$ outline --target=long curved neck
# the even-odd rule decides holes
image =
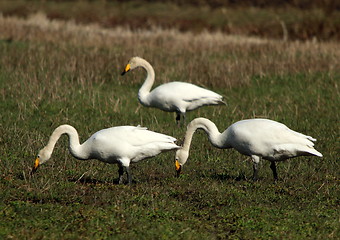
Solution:
[[[45,149],[51,153],[52,153],[56,143],[63,134],[67,134],[69,138],[69,149],[71,153],[75,158],[80,159],[86,159],[88,158],[88,154],[82,149],[82,145],[80,145],[78,132],[77,131],[74,127],[65,124],[60,126],[55,129],[50,137],[50,138],[47,145],[46,145]]]
[[[215,124],[211,121],[207,119],[203,118],[196,118],[189,123],[185,136],[185,138],[182,149],[186,151],[189,151],[192,139],[194,132],[198,129],[203,129],[207,134],[212,145],[218,148],[225,148],[225,141],[222,135],[219,131]]]
[[[145,69],[147,73],[147,76],[143,84],[139,90],[138,94],[138,98],[141,103],[146,106],[149,106],[149,102],[147,98],[153,85],[155,78],[155,73],[153,68],[150,63],[149,63],[143,59],[140,59],[139,62],[139,66]]]

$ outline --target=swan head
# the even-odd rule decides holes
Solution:
[[[44,163],[50,159],[52,153],[45,148],[44,148],[40,150],[34,163],[34,165],[31,173],[33,174],[37,170],[40,165]]]
[[[129,71],[134,69],[140,66],[141,62],[146,61],[139,57],[132,57],[127,64],[121,75],[123,75]]]
[[[182,169],[182,167],[186,162],[188,158],[189,154],[189,152],[182,149],[180,149],[176,151],[175,160],[175,168],[177,173],[177,177],[179,177]]]

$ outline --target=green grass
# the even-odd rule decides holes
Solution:
[[[112,38],[109,46],[100,41],[92,42],[72,35],[68,41],[64,35],[54,33],[53,41],[46,40],[50,33],[33,38],[23,38],[20,30],[8,30],[12,35],[13,41],[0,41],[0,109],[0,199],[0,239],[12,239],[191,239],[336,239],[340,238],[339,219],[339,107],[340,103],[338,84],[340,76],[338,44],[287,43],[273,42],[258,44],[249,42],[239,43],[214,40],[195,40],[187,36],[169,38],[160,34],[155,37],[137,37],[133,40],[126,38],[123,45],[120,39]],[[195,134],[189,159],[180,178],[175,178],[174,153],[168,152],[132,166],[133,186],[117,185],[118,167],[95,161],[77,161],[68,153],[66,136],[60,139],[50,161],[40,167],[34,176],[29,176],[37,151],[45,145],[54,128],[63,123],[71,124],[79,131],[81,142],[98,130],[110,126],[142,124],[152,130],[165,133],[182,140],[186,128],[177,128],[174,114],[139,106],[137,92],[145,75],[140,69],[123,76],[119,75],[131,55],[140,55],[150,61],[156,72],[156,85],[173,80],[188,81],[206,86],[225,96],[229,106],[205,107],[188,114],[188,121],[199,116],[210,118],[222,131],[233,122],[246,118],[265,117],[282,122],[293,129],[317,138],[316,148],[324,154],[324,158],[298,157],[278,164],[279,181],[275,184],[267,161],[262,162],[258,182],[251,181],[252,166],[248,158],[232,150],[220,150],[212,147],[203,132],[199,131]]]

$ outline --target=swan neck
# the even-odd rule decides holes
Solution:
[[[155,73],[153,68],[151,65],[151,64],[144,60],[143,59],[140,63],[140,67],[141,67],[146,70],[147,75],[145,80],[138,93],[138,98],[140,102],[144,105],[148,106],[149,104],[149,102],[147,98],[154,83],[155,79]]]
[[[221,140],[221,134],[215,124],[209,120],[204,118],[197,118],[188,124],[190,125],[188,125],[183,146],[183,150],[189,151],[192,139],[194,132],[198,129],[202,129],[207,133],[209,140],[213,146],[217,147],[218,148],[222,148],[223,144]]]
[[[45,149],[51,153],[53,152],[56,143],[63,134],[67,134],[69,138],[69,149],[72,155],[78,159],[82,159],[87,158],[85,157],[83,152],[79,140],[79,136],[77,130],[73,127],[69,125],[62,125],[58,127],[54,130],[54,131],[50,137],[49,141],[45,148]]]

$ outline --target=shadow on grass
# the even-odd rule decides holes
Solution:
[[[94,178],[93,178],[89,176],[83,176],[85,177],[77,178],[69,178],[68,181],[73,182],[79,183],[87,185],[88,184],[112,184],[117,185],[119,184],[118,179],[114,179],[111,181],[107,181],[101,180]]]
[[[93,178],[89,176],[83,176],[85,177],[77,178],[69,178],[68,181],[71,182],[79,183],[85,185],[128,185],[127,180],[126,181],[125,179],[123,184],[119,184],[119,179],[105,180],[101,180],[94,178]],[[134,180],[132,180],[132,184],[136,184],[137,182]]]
[[[203,174],[199,177],[211,178],[210,179],[221,181],[229,181],[227,180],[236,181],[249,181],[250,179],[242,172],[241,172],[237,175],[231,175],[227,173],[213,173]]]
[[[226,173],[221,173],[223,174],[217,174],[209,176],[212,178],[212,179],[224,181],[228,180],[241,181],[247,181],[249,180],[245,175],[244,173],[241,173],[237,176],[233,175],[233,176]]]

